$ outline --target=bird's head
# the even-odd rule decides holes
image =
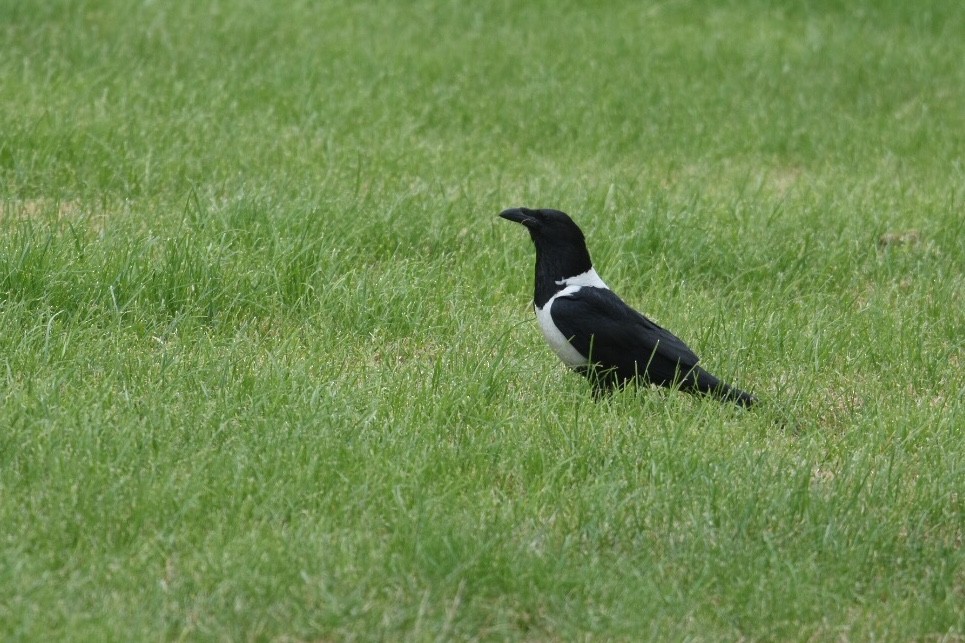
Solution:
[[[498,216],[519,223],[526,227],[536,248],[536,269],[538,290],[542,281],[552,285],[558,280],[578,275],[592,268],[592,264],[583,233],[568,215],[563,212],[552,209],[543,209],[513,208],[504,211]]]
[[[567,214],[559,210],[549,209],[512,208],[502,211],[499,216],[508,220],[519,223],[526,227],[538,249],[564,251],[570,248],[585,248],[585,237],[580,229]]]

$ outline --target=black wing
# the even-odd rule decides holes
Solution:
[[[572,295],[557,298],[552,304],[551,311],[553,322],[562,333],[581,354],[590,356],[591,361],[603,369],[613,369],[620,380],[626,381],[638,375],[644,376],[655,384],[668,385],[693,369],[700,359],[684,342],[630,307],[612,291],[603,288],[585,287]]]

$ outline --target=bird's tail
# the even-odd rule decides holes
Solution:
[[[744,408],[749,408],[757,402],[757,398],[746,392],[724,382],[697,366],[688,378],[689,382],[685,382],[685,390],[696,393],[713,396],[721,400],[734,403]]]

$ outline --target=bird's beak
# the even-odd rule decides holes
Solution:
[[[538,219],[535,211],[525,208],[513,208],[502,211],[499,216],[508,220],[516,222],[528,227],[532,226],[538,223]]]

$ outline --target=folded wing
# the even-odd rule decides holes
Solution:
[[[639,375],[656,384],[668,385],[693,369],[699,360],[696,354],[682,341],[629,306],[612,291],[602,288],[584,287],[575,293],[557,298],[552,304],[551,313],[555,325],[581,354],[590,356],[591,361],[604,370],[611,369],[619,379],[625,381]]]

